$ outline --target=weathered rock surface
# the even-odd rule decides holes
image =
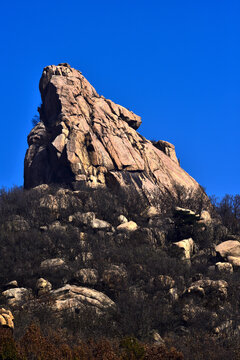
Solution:
[[[4,290],[6,290],[14,288],[18,288],[19,287],[17,282],[18,281],[14,280],[9,282],[4,286]]]
[[[127,218],[123,215],[119,215],[118,220],[120,224],[123,224],[128,222]]]
[[[228,256],[227,258],[228,262],[234,266],[234,268],[239,268],[240,266],[240,256]]]
[[[207,224],[211,223],[212,219],[210,213],[206,210],[205,210],[201,212],[201,217],[199,221],[201,223]]]
[[[60,258],[55,258],[53,259],[48,259],[41,262],[40,267],[42,269],[47,269],[60,268],[66,268],[66,265],[64,260]]]
[[[93,229],[110,229],[112,228],[111,224],[103,220],[98,219],[94,218],[96,219],[93,219],[90,225]]]
[[[4,308],[0,308],[0,326],[10,328],[10,329],[14,329],[14,321],[13,323],[14,317],[11,311]]]
[[[167,141],[160,140],[158,141],[152,141],[153,145],[158,148],[158,149],[162,151],[168,156],[175,162],[178,164],[179,164],[179,162],[177,158],[175,150],[175,146]]]
[[[217,272],[224,274],[229,274],[233,273],[233,265],[231,263],[225,262],[227,263],[222,262],[218,262],[215,264],[215,268]]]
[[[30,298],[32,293],[31,290],[24,288],[11,288],[13,289],[9,289],[2,292],[3,297],[6,299],[8,305],[11,306],[18,306]]]
[[[75,311],[86,306],[89,306],[93,308],[97,311],[100,312],[116,308],[115,307],[115,304],[109,297],[102,293],[98,291],[84,287],[83,287],[68,284],[63,287],[52,291],[51,293],[55,299],[54,309],[59,311],[66,310],[70,310]]]
[[[191,224],[200,220],[200,215],[195,213],[195,212],[189,209],[178,207],[176,207],[175,210],[175,217],[177,218],[184,223],[189,224]]]
[[[129,232],[136,231],[138,227],[136,223],[133,221],[130,221],[126,222],[117,226],[117,230],[120,232]]]
[[[163,141],[158,141],[155,145],[136,132],[141,123],[140,117],[121,106],[99,95],[79,71],[72,68],[67,64],[59,64],[45,67],[39,84],[42,100],[42,104],[39,110],[40,116],[40,122],[33,128],[28,137],[28,149],[25,157],[24,176],[24,188],[30,188],[42,184],[59,183],[75,184],[76,188],[83,184],[91,187],[106,186],[132,185],[136,190],[142,189],[146,196],[154,190],[163,191],[174,191],[174,184],[181,185],[189,189],[199,189],[198,183],[180,167],[177,161],[173,145]],[[41,205],[44,206],[44,199]]]
[[[40,196],[39,203],[40,208],[47,209],[52,211],[57,214],[63,210],[63,209],[67,209],[69,206],[73,206],[78,207],[81,209],[81,200],[75,196],[74,195],[71,191],[67,189],[61,188],[57,191],[55,195],[53,195],[46,193],[48,189],[49,188],[47,184],[43,184],[34,188],[34,189],[39,195]]]
[[[152,206],[150,206],[142,212],[141,215],[142,216],[145,218],[146,218],[150,219],[155,217],[159,215],[159,211],[156,207]]]
[[[230,256],[233,257],[240,257],[240,242],[236,240],[228,240],[226,241],[225,241],[216,246],[216,251],[222,258],[226,258]]]
[[[40,278],[37,280],[36,287],[38,295],[42,295],[48,293],[52,288],[52,287],[51,283],[47,280],[43,278]]]
[[[188,238],[190,239],[185,239],[178,242],[176,242],[172,244],[172,247],[173,253],[175,249],[176,251],[176,255],[179,251],[179,255],[183,260],[186,259],[190,259],[193,252],[194,246],[194,242],[192,238]]]

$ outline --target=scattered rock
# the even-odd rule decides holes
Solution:
[[[96,269],[86,268],[82,268],[84,269],[81,269],[76,272],[75,271],[74,278],[76,279],[81,283],[85,285],[93,285],[97,284],[98,280],[98,273]]]
[[[14,280],[9,282],[5,285],[4,289],[5,287],[5,290],[14,288],[18,288],[19,287],[17,282],[18,281]]]
[[[2,292],[2,295],[6,298],[8,306],[18,306],[23,304],[27,300],[31,297],[32,291],[28,289],[24,288],[11,288],[13,289],[9,289]]]
[[[0,325],[1,327],[5,327],[9,328],[13,330],[14,328],[14,321],[13,323],[14,317],[11,311],[4,308],[0,308]]]
[[[117,226],[117,230],[120,232],[129,232],[136,231],[138,227],[136,223],[132,221],[131,221],[124,223]]]
[[[119,223],[122,224],[127,223],[128,222],[127,218],[123,215],[120,215],[118,218]]]
[[[173,288],[169,289],[169,295],[171,303],[173,303],[177,301],[178,301],[179,297],[178,289],[176,288]]]
[[[41,278],[37,280],[36,286],[37,292],[39,296],[47,293],[52,289],[52,284],[47,280],[43,278]]]
[[[230,264],[233,264],[231,265],[235,268],[239,268],[240,266],[240,256],[238,257],[232,256],[228,256],[227,259]]]
[[[224,274],[229,274],[233,273],[233,265],[230,263],[219,262],[215,264],[215,267],[216,271]]]
[[[69,217],[69,222],[74,222],[79,225],[84,225],[91,226],[92,221],[94,220],[96,216],[94,212],[88,212],[84,213],[78,212],[70,216]]]
[[[54,211],[58,211],[60,207],[60,205],[57,198],[54,196],[50,194],[49,193],[46,197],[45,194],[39,201],[39,205],[41,208],[45,208]]]
[[[178,218],[179,221],[181,221],[186,224],[192,224],[200,220],[200,215],[195,213],[195,212],[189,209],[178,207],[176,207],[175,210],[175,218]]]
[[[173,253],[175,250],[176,254],[176,255],[180,255],[180,258],[184,260],[186,259],[186,260],[190,259],[192,254],[193,254],[194,244],[194,242],[192,238],[188,238],[190,239],[185,239],[178,242],[173,243],[172,245]]]
[[[141,213],[141,216],[149,219],[154,217],[159,216],[159,212],[157,208],[153,206],[150,206]]]
[[[217,302],[219,301],[226,300],[228,295],[228,285],[226,281],[222,280],[216,280],[202,279],[191,284],[191,285],[184,293],[185,296],[193,296],[198,296],[202,298],[206,296],[208,299],[210,305],[210,297]]]
[[[151,343],[155,343],[157,345],[164,345],[165,343],[165,342],[160,335],[157,330],[151,330],[146,340]]]
[[[112,227],[113,226],[109,223],[103,220],[97,219],[96,218],[91,221],[90,226],[94,229],[111,229]]]
[[[65,261],[63,259],[59,258],[55,258],[51,259],[48,259],[41,262],[40,267],[42,269],[48,269],[57,268],[62,267],[60,268],[65,268],[67,267]]]
[[[228,259],[229,256],[234,257],[240,257],[240,242],[236,240],[229,240],[225,241],[216,246],[216,251],[222,258],[227,259]]]
[[[209,224],[212,222],[212,219],[210,214],[207,210],[203,210],[201,213],[201,217],[199,221],[200,223]]]

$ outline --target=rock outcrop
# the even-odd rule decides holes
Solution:
[[[106,295],[101,292],[89,288],[66,284],[64,287],[52,291],[51,295],[55,298],[54,309],[58,311],[69,310],[75,311],[78,309],[84,308],[87,306],[91,307],[99,313],[109,310],[115,310],[115,303]]]
[[[0,327],[4,327],[9,328],[13,330],[14,328],[14,324],[13,319],[14,321],[14,316],[13,316],[11,311],[4,308],[0,308]]]
[[[194,242],[192,238],[188,238],[190,239],[185,239],[178,242],[173,243],[172,245],[173,249],[175,249],[177,255],[178,253],[179,255],[179,257],[184,260],[185,258],[186,260],[190,259],[193,252],[194,246]],[[172,251],[174,252],[174,250]]]
[[[20,287],[22,288],[14,288],[3,291],[2,294],[3,297],[8,306],[13,306],[11,307],[20,306],[25,303],[26,303],[26,301],[30,299],[32,294],[31,290],[24,288]]]
[[[42,104],[39,109],[40,120],[30,133],[28,137],[28,149],[25,157],[24,176],[24,188],[31,188],[41,184],[58,183],[70,184],[80,189],[83,184],[91,187],[102,186],[116,187],[126,185],[133,185],[136,190],[142,189],[146,196],[154,190],[167,191],[173,191],[175,183],[189,189],[199,189],[198,183],[180,167],[176,157],[174,146],[164,141],[152,142],[147,140],[136,131],[141,124],[141,118],[123,107],[99,95],[79,71],[72,68],[67,64],[59,64],[45,67],[40,82],[40,88]]]

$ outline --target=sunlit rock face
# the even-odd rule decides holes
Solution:
[[[39,110],[40,116],[40,122],[33,128],[28,137],[28,149],[25,157],[24,176],[24,188],[31,188],[41,184],[57,183],[64,184],[70,184],[77,187],[84,185],[93,187],[118,186],[132,185],[136,190],[142,190],[149,197],[156,190],[164,192],[173,190],[175,183],[190,189],[197,189],[200,185],[179,166],[176,156],[174,146],[166,142],[159,142],[153,143],[142,136],[136,131],[141,124],[141,118],[125,108],[99,95],[96,91],[80,72],[72,68],[67,64],[59,64],[58,66],[52,65],[44,68],[39,87],[41,92],[42,104]]]

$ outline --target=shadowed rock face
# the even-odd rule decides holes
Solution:
[[[61,183],[74,184],[78,187],[82,184],[93,187],[100,186],[127,185],[132,184],[137,190],[141,188],[147,196],[155,189],[172,191],[174,183],[185,187],[197,189],[199,185],[179,166],[176,156],[174,146],[165,142],[158,142],[154,145],[151,141],[147,140],[136,131],[141,123],[141,118],[123,107],[97,94],[95,90],[79,71],[72,68],[67,64],[60,64],[56,66],[47,66],[44,70],[39,84],[42,100],[40,111],[40,122],[33,128],[28,137],[28,149],[25,157],[24,172],[24,185],[26,189],[45,183]]]

